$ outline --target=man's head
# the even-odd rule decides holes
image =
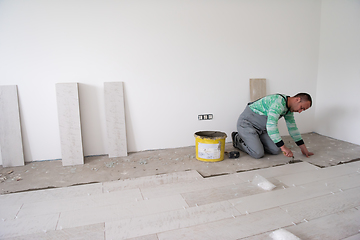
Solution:
[[[289,104],[290,110],[292,112],[296,112],[301,113],[301,112],[306,110],[312,106],[312,100],[310,95],[306,93],[299,93],[297,94],[291,98],[291,100]]]

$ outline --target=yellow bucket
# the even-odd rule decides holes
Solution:
[[[196,152],[196,159],[202,161],[209,162],[213,162],[222,161],[224,158],[225,144],[225,140],[227,136],[226,134],[222,132],[212,131],[201,131],[194,134],[195,138]]]

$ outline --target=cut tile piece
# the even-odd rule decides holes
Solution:
[[[24,166],[24,159],[22,138],[21,129],[19,107],[17,85],[9,85],[7,86],[0,86],[0,152],[0,159],[3,167],[7,167]]]
[[[98,223],[105,222],[115,221],[132,217],[144,216],[157,213],[186,208],[188,205],[180,195],[174,195],[169,197],[159,198],[141,201],[137,201],[134,198],[134,202],[120,204],[94,208],[90,207],[78,210],[61,212],[60,218],[57,227],[58,231],[65,228],[81,226]]]
[[[261,98],[266,96],[266,79],[261,78],[258,78],[254,79],[250,79],[250,102],[255,101]]]
[[[134,178],[103,183],[104,192],[120,191],[121,190],[135,188],[144,188],[155,187],[160,185],[173,183],[189,181],[193,180],[202,179],[203,178],[195,169],[190,171],[185,171],[158,175]]]
[[[212,240],[225,239],[229,240],[234,239],[238,239],[262,233],[291,225],[292,220],[285,212],[278,208],[273,208],[265,211],[257,212],[252,214],[242,215],[235,218],[231,218],[199,225],[166,232],[158,233],[159,240],[172,239],[170,240],[182,239],[203,239]]]
[[[124,239],[157,233],[158,232],[163,232],[176,229],[208,223],[228,218],[236,217],[240,215],[229,202],[226,201],[220,202],[197,207],[187,208],[175,211],[161,213],[140,217],[125,219],[120,221],[108,222],[105,223],[106,239]]]
[[[105,109],[107,132],[108,139],[107,143],[107,148],[109,157],[118,157],[127,156],[127,142],[126,133],[125,114],[125,110],[123,88],[123,82],[105,82],[104,85]]]
[[[58,113],[60,136],[61,147],[62,161],[63,166],[67,166],[74,165],[84,164],[84,159],[82,139],[81,126],[80,114],[79,101],[79,96],[78,83],[57,83],[56,86]]]
[[[19,218],[11,219],[7,219],[4,221],[0,221],[0,239],[3,239],[7,237],[12,237],[41,232],[52,230],[55,230],[56,225],[59,217],[59,213],[51,214],[39,216],[34,216]]]

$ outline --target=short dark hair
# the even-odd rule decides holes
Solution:
[[[293,97],[298,97],[302,100],[300,101],[309,101],[310,103],[310,108],[312,105],[312,100],[311,96],[307,93],[299,93],[297,94]]]

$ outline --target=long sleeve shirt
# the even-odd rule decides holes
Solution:
[[[290,135],[295,142],[299,146],[304,144],[303,140],[299,131],[296,125],[293,112],[291,112],[287,105],[287,96],[280,94],[276,94],[272,95],[269,95],[258,100],[250,104],[249,107],[252,111],[260,115],[266,115],[267,117],[266,129],[269,136],[275,144],[279,147],[283,146],[284,143],[280,136],[278,128],[278,120],[284,116],[288,131]]]

